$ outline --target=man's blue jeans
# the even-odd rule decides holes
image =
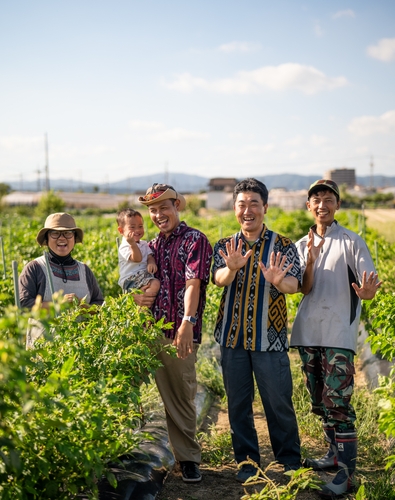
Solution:
[[[300,443],[296,418],[292,401],[292,382],[288,352],[259,352],[247,350],[243,348],[227,348],[221,346],[221,362],[225,387],[228,400],[228,412],[232,436],[232,440],[236,463],[239,463],[249,457],[260,465],[259,445],[254,423],[252,403],[254,399],[254,374],[262,401],[267,421],[270,439],[275,459],[282,464],[299,464],[301,459],[300,452]]]

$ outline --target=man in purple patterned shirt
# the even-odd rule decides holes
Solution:
[[[174,344],[177,349],[177,359],[163,352],[159,356],[163,366],[156,371],[155,379],[165,407],[169,437],[176,459],[181,463],[182,479],[186,482],[195,483],[201,480],[199,465],[201,458],[200,446],[196,441],[196,407],[194,402],[197,390],[196,372],[195,367],[198,347],[201,341],[202,320],[206,297],[206,288],[209,281],[212,249],[207,237],[199,231],[190,227],[185,222],[180,221],[179,212],[185,208],[186,204],[185,198],[174,190],[172,186],[155,183],[139,201],[148,208],[151,219],[161,232],[150,244],[158,269],[155,275],[160,281],[160,289],[156,298],[145,294],[135,296],[136,304],[151,306],[156,321],[164,317],[167,322],[173,322],[173,328],[165,331],[164,344]]]

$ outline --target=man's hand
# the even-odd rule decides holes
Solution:
[[[285,269],[283,269],[287,258],[286,255],[282,257],[279,251],[276,256],[273,251],[270,256],[270,265],[267,269],[263,262],[259,262],[259,265],[263,273],[265,280],[277,287],[277,286],[281,284],[288,271],[292,268],[293,264],[289,264]]]
[[[365,270],[363,273],[361,287],[359,287],[356,283],[352,283],[352,286],[360,299],[364,300],[368,300],[373,299],[378,289],[381,285],[383,281],[378,281],[378,274],[373,272],[370,273],[368,278]]]
[[[146,291],[149,287],[149,285],[145,285],[140,289],[145,293],[141,294],[133,294],[133,297],[136,304],[140,306],[145,306],[150,308],[153,304],[155,302],[156,294],[155,295],[147,294]]]
[[[248,259],[252,253],[251,249],[247,251],[245,255],[242,255],[242,251],[243,243],[240,238],[237,248],[235,248],[235,239],[231,238],[226,244],[226,253],[219,249],[219,253],[224,260],[226,265],[230,271],[236,271],[244,267]]]
[[[156,273],[157,269],[158,269],[156,263],[148,263],[147,266],[147,270],[148,272],[153,274]]]
[[[268,268],[261,262],[258,263],[266,280],[277,288],[280,292],[285,293],[292,294],[297,292],[299,284],[297,278],[290,276],[285,276],[293,266],[293,262],[284,268],[286,262],[287,256],[281,256],[279,251],[276,256],[273,251],[270,256],[270,264]]]
[[[193,326],[190,322],[186,321],[182,321],[181,325],[177,331],[173,344],[177,349],[177,357],[183,359],[187,358],[193,351]]]

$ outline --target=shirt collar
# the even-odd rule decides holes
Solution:
[[[263,224],[262,230],[259,236],[255,241],[253,244],[254,244],[259,241],[265,239],[267,240],[268,239],[267,228],[265,224]],[[248,243],[248,241],[245,236],[242,232],[242,230],[240,230],[239,234],[238,232],[239,238],[241,238],[244,242]]]
[[[331,225],[326,227],[325,233],[324,237],[328,235],[335,230],[338,226],[338,221],[336,220],[334,220]],[[317,230],[317,225],[315,224],[309,229],[311,229],[315,232],[314,233],[318,234],[316,230]]]
[[[167,239],[163,233],[159,233],[159,238],[166,239],[167,241],[172,239],[184,233],[188,228],[187,224],[183,221],[182,220],[179,224],[169,236]]]

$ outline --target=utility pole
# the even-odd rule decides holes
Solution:
[[[373,190],[374,186],[374,167],[373,156],[371,156],[370,167],[370,189]]]
[[[49,170],[48,151],[48,140],[47,133],[45,133],[45,191],[49,192],[48,191],[50,190],[49,174]]]
[[[39,168],[38,167],[36,171],[37,175],[37,192],[40,192],[41,191],[40,174],[41,172]]]

